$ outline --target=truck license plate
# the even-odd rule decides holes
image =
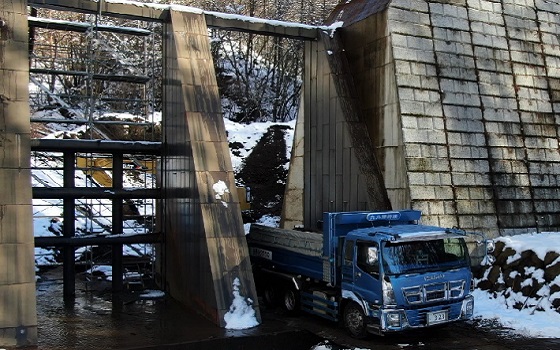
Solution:
[[[427,315],[427,323],[428,325],[432,325],[442,323],[447,321],[448,319],[448,314],[447,310],[441,310],[443,311],[429,312]]]

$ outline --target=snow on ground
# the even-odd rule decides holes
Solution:
[[[231,154],[233,168],[236,173],[239,170],[245,158],[249,155],[253,148],[270,126],[275,125],[283,125],[291,127],[286,134],[287,158],[290,159],[294,130],[295,132],[295,120],[290,122],[283,123],[263,122],[248,124],[242,124],[234,122],[228,119],[224,119],[229,144],[240,142],[244,146]]]
[[[488,293],[477,289],[474,294],[475,298],[475,318],[481,321],[481,324],[493,324],[495,321],[507,329],[507,333],[516,334],[527,337],[546,338],[559,338],[560,313],[552,309],[547,309],[544,311],[535,311],[531,308],[520,310],[506,307],[508,301],[502,296],[494,298]]]

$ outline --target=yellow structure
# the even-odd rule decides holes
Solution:
[[[113,161],[111,157],[76,157],[76,164],[79,169],[83,170],[85,174],[90,176],[99,184],[105,187],[112,187],[112,177],[106,172],[111,170],[113,165]],[[156,160],[146,160],[124,159],[125,169],[127,165],[132,169],[136,169],[140,171],[156,174]]]

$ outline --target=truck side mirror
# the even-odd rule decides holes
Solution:
[[[377,275],[378,277],[379,271],[379,267],[378,248],[376,247],[368,247],[367,256],[367,265],[369,265],[368,271],[370,274]]]
[[[249,186],[246,186],[245,189],[245,197],[246,197],[245,199],[247,203],[251,203],[252,200],[251,189]]]
[[[377,247],[369,247],[368,249],[367,264],[372,266],[377,264],[378,260],[378,251]]]
[[[495,248],[495,242],[492,240],[486,240],[486,252],[489,254],[494,252]]]

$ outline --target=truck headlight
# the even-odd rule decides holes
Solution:
[[[472,317],[474,313],[474,298],[470,297],[472,298],[465,298],[464,303],[464,313],[465,317]]]
[[[401,316],[400,312],[390,312],[386,314],[386,318],[387,326],[389,327],[400,328],[401,326]]]
[[[396,305],[396,300],[394,291],[391,282],[384,279],[383,280],[382,286],[383,296],[383,304],[386,305]]]

